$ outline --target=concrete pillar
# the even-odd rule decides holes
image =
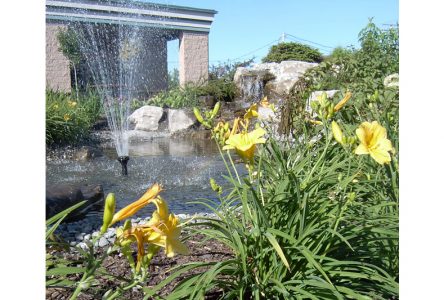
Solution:
[[[46,26],[46,87],[49,89],[61,91],[66,92],[71,92],[71,79],[69,61],[63,54],[59,49],[59,44],[57,38],[57,34],[60,29],[65,29],[66,25],[47,23]]]
[[[182,31],[179,36],[179,80],[181,87],[186,83],[205,83],[208,79],[209,53],[208,32],[194,32]]]

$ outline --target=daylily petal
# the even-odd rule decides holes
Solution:
[[[361,144],[355,149],[354,153],[358,155],[367,154],[369,154],[368,148],[366,147],[362,144]]]
[[[382,164],[389,163],[391,160],[391,158],[388,152],[384,149],[376,149],[370,152],[370,156],[377,162],[380,164]]]
[[[123,208],[114,215],[112,221],[110,225],[127,218],[131,216],[137,212],[139,210],[145,206],[162,191],[162,187],[158,184],[156,183],[150,187],[141,198]]]
[[[173,257],[176,253],[180,254],[185,255],[189,254],[189,251],[187,247],[180,241],[176,239],[167,240],[167,241],[165,249],[167,256],[168,257]]]

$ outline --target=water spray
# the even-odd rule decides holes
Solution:
[[[127,165],[129,158],[129,156],[119,156],[117,159],[120,163],[122,167],[122,175],[127,176],[128,174],[127,169]]]

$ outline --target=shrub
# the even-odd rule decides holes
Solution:
[[[214,97],[218,101],[224,101],[228,102],[233,101],[237,94],[237,88],[234,82],[223,78],[219,78],[221,79],[217,79],[209,80],[206,84],[199,87],[198,92],[200,96],[210,95]]]
[[[199,90],[198,87],[191,84],[189,84],[183,87],[176,87],[167,91],[163,91],[159,93],[155,96],[146,101],[145,101],[140,104],[147,105],[151,105],[163,107],[177,108],[192,107],[196,106],[198,103]]]
[[[75,144],[88,137],[91,127],[101,114],[102,110],[99,95],[91,91],[81,96],[77,101],[71,94],[48,90],[46,93],[46,145],[63,144]]]
[[[279,63],[286,60],[295,60],[309,62],[322,62],[322,55],[318,50],[306,45],[298,43],[292,42],[287,43],[280,43],[277,45],[272,46],[268,53],[262,60],[262,62],[275,62]]]

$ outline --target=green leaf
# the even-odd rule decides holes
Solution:
[[[290,267],[288,262],[282,250],[282,249],[274,236],[267,230],[267,232],[265,232],[265,235],[268,239],[270,243],[274,248],[277,253],[281,259],[283,263],[290,272]]]
[[[54,268],[49,270],[46,272],[46,276],[59,275],[65,275],[74,274],[83,273],[87,270],[83,267],[57,267],[59,268]]]
[[[74,205],[55,215],[46,221],[46,226],[48,226],[57,221],[64,218],[70,213],[74,210],[81,206],[87,202],[87,200],[84,200]]]

